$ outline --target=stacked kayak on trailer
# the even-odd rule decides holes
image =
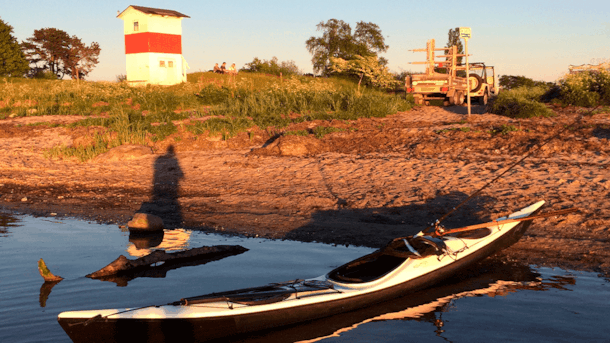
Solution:
[[[303,322],[360,308],[432,286],[465,268],[517,242],[535,217],[544,201],[540,201],[508,216],[489,223],[476,226],[474,231],[454,234],[434,232],[428,236],[422,232],[414,236],[396,238],[384,248],[343,265],[320,277],[271,284],[264,286],[210,294],[182,299],[171,304],[132,309],[114,309],[64,312],[58,315],[58,322],[74,342],[179,342],[202,341]]]

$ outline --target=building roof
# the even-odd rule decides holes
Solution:
[[[131,5],[125,10],[116,16],[119,17],[130,7],[146,14],[165,16],[190,18],[190,17],[179,12],[172,10],[154,8],[139,6]]]

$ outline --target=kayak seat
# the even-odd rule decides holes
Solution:
[[[383,254],[377,254],[373,256],[364,256],[369,258],[357,260],[342,266],[330,272],[327,276],[332,280],[347,283],[363,283],[375,280],[385,275],[399,266],[406,260],[404,258]]]

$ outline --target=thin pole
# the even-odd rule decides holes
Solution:
[[[468,55],[469,57],[468,48],[468,38],[465,37],[464,40],[465,40],[466,70],[467,91],[467,100],[468,114],[468,118],[470,118],[471,112],[471,101],[470,92],[469,71],[469,60]]]

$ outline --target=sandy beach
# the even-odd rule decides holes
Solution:
[[[161,216],[168,228],[187,228],[234,234],[335,244],[380,247],[395,237],[416,233],[451,209],[534,148],[536,152],[457,211],[442,224],[449,228],[478,223],[503,216],[539,200],[546,200],[544,212],[577,207],[581,212],[558,217],[536,220],[521,241],[503,253],[502,258],[546,266],[595,271],[610,276],[610,114],[582,115],[585,110],[576,108],[554,108],[558,116],[551,118],[514,119],[486,113],[483,107],[475,107],[472,115],[467,116],[465,107],[419,107],[381,119],[362,119],[350,122],[306,122],[290,126],[290,130],[309,129],[319,125],[352,128],[316,139],[312,136],[275,136],[266,131],[255,131],[224,141],[214,137],[169,138],[153,147],[154,152],[135,157],[128,154],[105,156],[86,162],[44,158],[44,151],[58,144],[72,145],[87,134],[86,130],[28,123],[70,123],[84,118],[79,116],[24,117],[0,120],[0,209],[43,216],[72,217],[125,225],[135,212],[143,211]],[[535,147],[581,117],[577,123],[540,149]]]

